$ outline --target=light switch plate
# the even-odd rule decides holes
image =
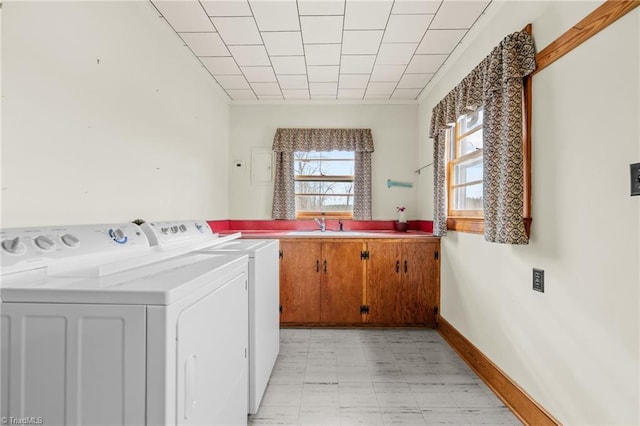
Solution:
[[[544,293],[544,270],[535,268],[533,268],[533,290],[538,291]]]
[[[631,192],[631,196],[636,196],[640,195],[640,163],[630,164],[630,174]]]

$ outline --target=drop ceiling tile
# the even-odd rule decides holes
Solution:
[[[305,44],[340,43],[342,40],[342,34],[343,16],[302,16],[300,19],[303,39]]]
[[[218,33],[211,32],[213,33],[179,33],[180,36],[191,49],[196,56],[230,56],[230,54],[223,42]]]
[[[152,2],[162,15],[170,24],[176,32],[211,32],[215,30],[211,22],[206,15],[203,9],[198,2],[172,1],[159,1],[157,0]]]
[[[346,3],[344,29],[384,29],[386,25],[391,9],[393,2],[392,0],[375,0],[373,1],[349,1]]]
[[[278,75],[278,80],[282,89],[308,89],[307,75]]]
[[[272,56],[271,58],[272,64],[276,74],[306,74],[306,65],[305,61],[304,56],[286,56],[280,57]]]
[[[252,16],[251,10],[247,1],[245,0],[212,0],[208,1],[202,0],[200,2],[209,16]]]
[[[266,51],[263,45],[258,46],[230,46],[229,48],[239,66],[266,66],[271,65]]]
[[[262,40],[254,20],[252,17],[215,17],[211,19],[222,39],[228,45],[251,45],[262,44]]]
[[[340,88],[338,91],[338,99],[363,99],[365,93],[365,89],[344,89]]]
[[[421,88],[408,89],[402,88],[400,88],[395,90],[391,96],[392,99],[410,99],[415,100],[422,90]]]
[[[435,73],[445,61],[448,55],[414,55],[406,70],[407,73]]]
[[[308,74],[309,82],[334,82],[338,81],[339,66],[308,66]]]
[[[431,0],[433,1],[425,0],[395,0],[391,14],[435,14],[440,6],[442,2],[441,0]]]
[[[259,100],[283,100],[283,99],[282,95],[260,95],[258,96]]]
[[[298,0],[298,8],[300,16],[309,15],[344,15],[345,0]]]
[[[371,75],[371,81],[374,82],[394,82],[394,84],[398,82],[406,68],[406,65],[382,65],[376,64]]]
[[[251,83],[251,87],[252,87],[257,96],[272,95],[281,95],[280,88],[278,83],[266,82],[259,83]]]
[[[341,61],[340,72],[344,74],[367,74],[371,73],[376,57],[375,55],[343,55]]]
[[[383,95],[390,96],[393,92],[395,88],[396,84],[395,82],[370,82],[367,88],[366,95]]]
[[[282,92],[285,99],[309,99],[309,93],[308,89],[283,89]]]
[[[311,96],[314,97],[317,95],[331,95],[335,96],[337,92],[337,88],[338,82],[334,82],[332,83],[309,83],[309,88]]]
[[[299,20],[296,3],[295,1],[275,1],[251,0],[250,4],[260,31],[299,31]]]
[[[424,88],[426,84],[430,81],[434,74],[404,74],[401,79],[397,87],[400,88],[407,89]]]
[[[252,83],[257,82],[278,82],[271,66],[261,66],[259,67],[242,67],[242,71],[247,80]]]
[[[385,31],[383,42],[388,43],[392,43],[413,42],[417,43],[421,40],[427,29],[434,15],[391,15]]]
[[[376,60],[376,64],[384,64],[405,65],[409,63],[418,45],[417,43],[382,43]]]
[[[460,29],[458,30],[455,29],[451,30],[428,30],[416,51],[417,54],[450,54],[461,40],[468,30],[464,29]]]
[[[471,27],[478,17],[479,17],[490,2],[489,0],[483,0],[481,1],[445,1],[439,9],[432,22],[430,29],[467,29]]]
[[[364,99],[369,100],[388,100],[390,97],[390,95],[380,94],[372,94],[368,92],[365,95]]]
[[[200,60],[211,73],[215,75],[241,75],[241,70],[237,65],[232,57],[201,57]]]
[[[317,45],[305,45],[305,49],[307,65],[339,65],[340,61],[340,52],[341,44],[319,44]]]
[[[339,89],[366,89],[370,78],[370,74],[341,74],[339,81]]]
[[[227,94],[234,100],[253,100],[257,99],[253,91],[251,90],[226,90]]]
[[[343,35],[342,54],[377,54],[384,31],[374,30],[372,31],[344,31]]]
[[[229,75],[227,76],[216,76],[216,79],[218,82],[225,90],[230,89],[250,89],[250,87],[246,80],[244,76],[240,75]]]
[[[304,53],[302,42],[301,33],[298,31],[288,31],[286,32],[263,32],[262,35],[268,53],[272,56],[280,56],[303,55]]]

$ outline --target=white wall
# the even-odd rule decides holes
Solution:
[[[299,104],[295,105],[232,105],[230,111],[230,154],[232,160],[242,160],[244,168],[232,170],[230,186],[230,218],[235,219],[271,219],[273,184],[252,184],[250,170],[251,149],[255,147],[271,149],[276,128],[372,128],[375,150],[372,154],[372,217],[377,220],[397,219],[396,206],[407,206],[407,219],[418,218],[418,185],[412,188],[386,187],[387,179],[417,183],[417,176],[413,171],[418,168],[418,134],[417,105],[391,105],[359,104],[319,105]]]
[[[623,425],[640,424],[640,354],[639,347],[640,325],[640,197],[629,197],[629,164],[640,161],[640,84],[640,10],[636,9],[534,77],[533,102],[532,237],[528,246],[509,246],[486,243],[482,236],[452,232],[442,240],[442,316],[460,331],[563,424],[600,425],[610,424]],[[474,67],[504,36],[532,22],[538,51],[598,6],[599,2],[507,2],[494,5],[484,19],[482,31],[435,84],[429,87],[421,105],[421,140],[427,141],[425,129],[432,107]],[[532,290],[532,267],[545,269],[545,294]],[[432,219],[430,194],[421,203],[423,219]],[[432,140],[421,146],[421,158],[431,157]]]
[[[3,6],[2,47],[2,227],[124,221],[140,218],[149,220],[189,218],[224,219],[228,217],[228,107],[226,98],[149,3],[150,2],[5,2]]]

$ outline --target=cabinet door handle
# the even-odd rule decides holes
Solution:
[[[407,273],[408,271],[408,262],[406,259],[404,262],[404,272]]]
[[[396,262],[396,273],[399,273],[400,267],[400,262],[398,259]]]
[[[324,272],[327,272],[327,260],[324,260]]]
[[[316,260],[316,272],[319,272],[320,270],[320,261],[318,260]]]

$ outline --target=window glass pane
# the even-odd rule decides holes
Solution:
[[[454,185],[458,185],[470,182],[479,181],[483,180],[483,159],[481,155],[477,157],[460,163],[454,166]]]
[[[461,157],[462,156],[483,148],[483,130],[479,129],[473,133],[459,140],[460,146]]]
[[[310,194],[333,195],[353,195],[353,182],[339,182],[327,181],[323,182],[303,181],[295,181],[295,190],[296,194],[306,193]]]
[[[468,114],[463,116],[458,120],[459,130],[459,134],[463,134],[468,132],[483,124],[483,109],[482,107],[473,113]]]
[[[333,151],[331,152],[296,152],[294,155],[294,173],[297,175],[354,175],[354,152],[349,152]]]
[[[296,211],[301,212],[311,211],[330,212],[340,211],[341,212],[353,212],[353,196],[339,196],[329,195],[325,196],[303,195],[298,195],[296,198]]]
[[[453,208],[456,210],[483,210],[483,183],[456,188],[453,191]]]

